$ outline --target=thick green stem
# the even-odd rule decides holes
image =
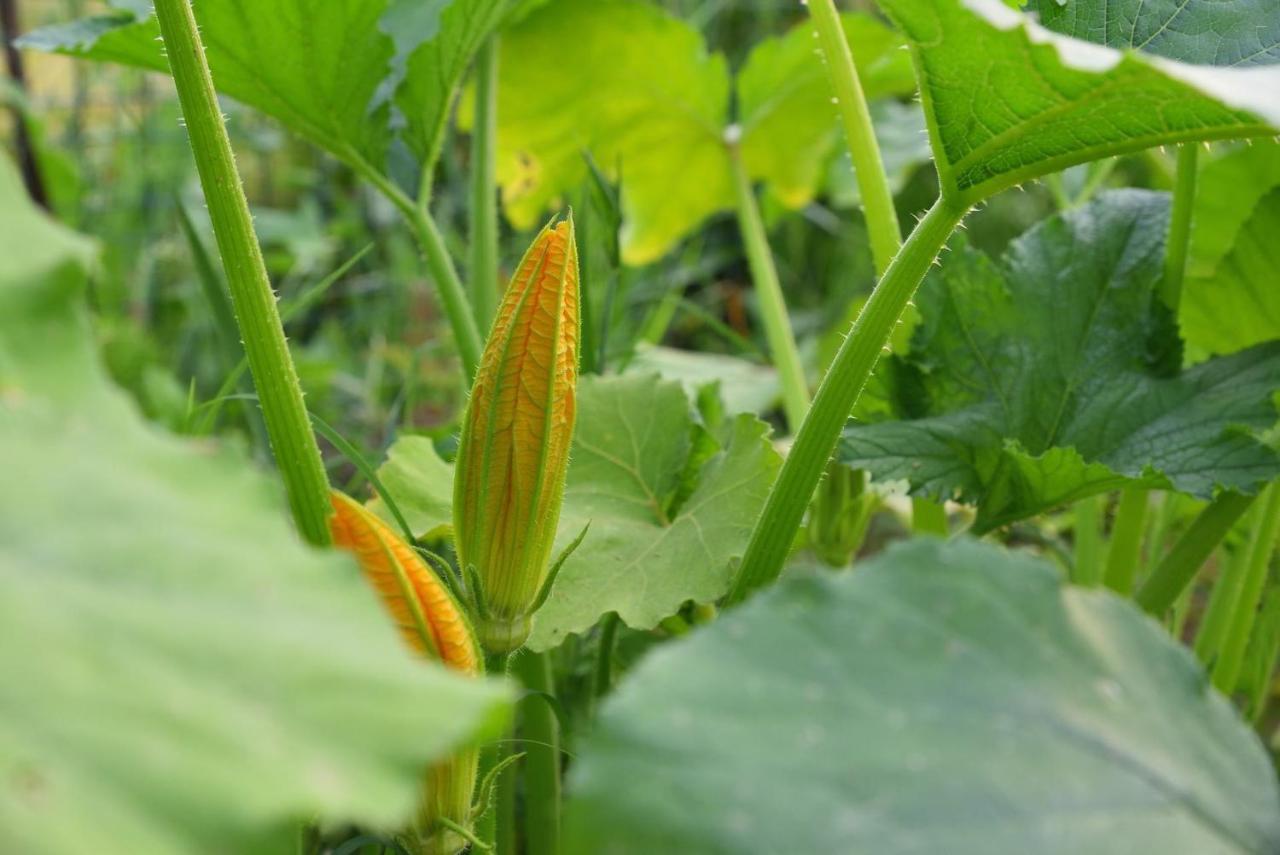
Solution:
[[[1106,503],[1106,495],[1094,495],[1078,501],[1073,508],[1074,521],[1073,525],[1074,559],[1072,582],[1082,586],[1096,586],[1102,581],[1104,548],[1101,534]]]
[[[749,178],[736,149],[730,146],[730,157],[733,167],[737,197],[737,213],[771,357],[778,374],[782,389],[784,408],[789,428],[795,432],[804,419],[810,400],[806,381],[764,225]]]
[[[451,326],[468,385],[472,383],[482,350],[482,340],[472,308],[439,229],[426,207],[415,203],[384,175],[357,156],[351,156],[351,161],[361,176],[380,191],[401,213],[409,224],[423,254],[435,283],[443,308]]]
[[[498,72],[498,35],[492,35],[479,49],[475,62],[475,114],[471,140],[470,245],[470,283],[472,303],[477,325],[483,329],[491,324],[499,299],[498,248],[498,221],[496,175],[497,84]]]
[[[1148,490],[1135,488],[1122,491],[1112,529],[1112,533],[1106,562],[1105,583],[1108,588],[1127,596],[1133,591],[1141,559],[1141,551],[1148,507]]]
[[[871,295],[828,370],[758,520],[729,595],[728,603],[741,602],[753,591],[773,581],[779,575],[806,508],[844,426],[898,320],[928,270],[965,213],[965,209],[940,198],[920,222]]]
[[[857,177],[866,218],[873,258],[878,273],[883,275],[900,248],[902,241],[891,189],[884,167],[866,100],[859,79],[858,73],[833,0],[809,0],[808,4],[830,83],[836,99]]]
[[[1218,496],[1202,511],[1157,566],[1139,590],[1135,599],[1144,610],[1158,617],[1162,617],[1182,592],[1190,585],[1201,566],[1234,524],[1253,502],[1254,498],[1229,491]]]
[[[1179,306],[1185,270],[1194,201],[1197,169],[1197,143],[1188,143],[1179,146],[1173,201],[1165,257],[1164,273],[1161,285],[1161,298],[1176,313]]]
[[[1230,694],[1237,686],[1246,650],[1255,622],[1272,555],[1276,547],[1277,537],[1280,533],[1280,484],[1272,484],[1264,493],[1261,512],[1251,533],[1245,574],[1230,626],[1213,672],[1213,683],[1220,691]]]
[[[250,370],[256,386],[273,452],[282,475],[292,513],[303,536],[314,545],[327,545],[330,539],[327,521],[330,511],[329,485],[319,449],[306,410],[301,389],[277,309],[276,298],[269,281],[194,16],[189,0],[156,0],[155,9],[227,279]]]
[[[524,855],[556,855],[559,847],[561,785],[560,778],[560,740],[558,724],[554,711],[548,700],[554,697],[554,686],[548,654],[525,651],[516,658],[515,669],[522,683],[534,696],[527,697],[521,707],[521,738],[526,754],[524,761]]]

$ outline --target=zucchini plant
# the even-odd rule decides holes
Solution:
[[[603,853],[1280,851],[1273,680],[1280,649],[1280,254],[1280,4],[1275,0],[884,0],[842,12],[835,0],[809,0],[780,17],[711,4],[682,16],[649,0],[196,0],[118,0],[107,13],[30,32],[22,46],[171,74],[223,271],[201,255],[202,286],[230,347],[238,333],[282,491],[227,444],[176,438],[146,424],[102,369],[84,296],[97,248],[35,209],[8,163],[0,164],[0,469],[13,477],[0,496],[0,660],[12,676],[0,692],[0,844],[17,852]],[[377,441],[352,440],[309,409],[296,356],[308,343],[287,339],[219,94],[261,111],[338,162],[390,203],[425,259],[470,396],[457,414]],[[746,304],[697,308],[699,323],[756,358],[695,352],[674,323],[682,284],[648,307],[623,300],[626,283],[667,274],[673,256],[696,282],[749,279]],[[866,278],[813,318],[808,252],[824,243],[854,244],[862,265],[837,254],[831,279]],[[684,350],[606,342],[628,312],[651,344],[679,340]],[[239,380],[237,368],[210,403],[193,381],[188,410],[220,402]],[[459,210],[467,246],[435,212]],[[522,252],[501,286],[506,249]]]

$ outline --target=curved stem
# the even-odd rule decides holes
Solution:
[[[482,329],[491,324],[500,296],[498,273],[498,222],[496,176],[496,133],[497,115],[498,37],[495,33],[480,47],[475,60],[475,116],[471,139],[470,236],[470,259],[469,280],[472,302],[477,325]]]
[[[272,448],[286,488],[289,503],[301,534],[312,544],[325,545],[331,541],[327,522],[330,513],[329,482],[304,403],[303,395],[278,312],[276,300],[267,273],[197,27],[189,0],[156,0],[155,9],[226,276],[249,367],[256,387]]]
[[[1135,598],[1142,608],[1156,617],[1162,617],[1189,585],[1204,562],[1239,518],[1252,504],[1255,498],[1230,492],[1219,495],[1202,511],[1159,564],[1139,590]]]
[[[1122,490],[1112,529],[1112,534],[1106,562],[1105,583],[1108,588],[1127,596],[1132,592],[1141,560],[1141,550],[1148,506],[1148,490],[1139,488]]]
[[[543,697],[527,697],[521,709],[521,738],[526,754],[524,761],[524,852],[528,855],[556,855],[559,849],[561,784],[560,779],[560,734],[555,712]],[[524,686],[532,693],[553,698],[555,688],[548,654],[523,651],[515,660],[515,669]]]
[[[748,175],[735,147],[730,146],[730,156],[735,180],[738,219],[746,250],[772,361],[777,370],[782,389],[784,408],[789,428],[794,431],[799,427],[809,406],[808,388],[765,229]]]
[[[861,87],[856,66],[833,0],[809,0],[808,4],[830,83],[836,98],[861,193],[873,257],[878,275],[883,275],[902,245],[901,232],[888,179],[884,167],[865,96]]]
[[[483,347],[481,336],[470,304],[438,227],[430,213],[424,206],[416,204],[384,175],[354,153],[349,153],[348,159],[358,173],[380,191],[405,217],[424,255],[438,291],[443,308],[451,326],[468,385],[473,381]]]
[[[1227,635],[1213,672],[1213,683],[1221,691],[1229,694],[1236,689],[1248,643],[1255,623],[1258,607],[1267,578],[1270,561],[1280,534],[1280,483],[1273,483],[1265,492],[1261,511],[1249,540],[1245,575]]]
[[[966,210],[940,198],[918,225],[873,292],[832,363],[803,422],[754,530],[726,602],[739,603],[755,590],[773,581],[779,575],[810,499],[845,424],[901,314]]]

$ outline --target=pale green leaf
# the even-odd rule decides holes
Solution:
[[[621,178],[624,221],[622,239],[624,258],[631,264],[653,260],[710,214],[731,206],[734,193],[722,138],[727,119],[729,76],[723,56],[709,55],[698,32],[652,5],[632,0],[557,0],[535,11],[503,33],[499,88],[497,170],[507,217],[519,228],[531,227],[587,174],[583,153],[590,150],[603,169]]]
[[[568,633],[586,631],[608,612],[616,612],[627,625],[646,630],[676,612],[685,601],[710,602],[722,595],[729,584],[732,559],[740,555],[781,461],[766,438],[767,427],[749,414],[739,416],[728,425],[725,445],[699,468],[693,492],[674,505],[691,454],[693,422],[689,403],[680,386],[651,376],[625,375],[614,378],[583,377],[579,386],[580,411],[556,548],[563,548],[590,522],[586,538],[564,565],[544,606],[536,615],[529,647],[541,651],[559,644]]]
[[[300,823],[356,821],[391,830],[411,818],[426,764],[483,735],[495,734],[509,714],[512,693],[499,682],[463,678],[411,657],[350,558],[305,547],[290,527],[280,488],[226,449],[177,440],[146,424],[98,364],[82,303],[86,245],[33,212],[12,169],[0,162],[0,469],[9,488],[0,492],[0,806],[0,850],[16,853],[281,852],[293,845]]]
[[[1181,330],[1189,346],[1210,353],[1229,353],[1280,336],[1280,263],[1275,236],[1280,233],[1280,145],[1268,142],[1241,148],[1205,165],[1198,177],[1187,276],[1180,305]]]
[[[1098,590],[1065,588],[1050,564],[985,544],[924,539],[901,545],[849,573],[828,573],[787,580],[707,627],[650,653],[606,701],[570,772],[566,851],[572,855],[871,853],[878,855],[1116,855],[1149,851],[1177,855],[1257,855],[1280,851],[1280,795],[1268,753],[1232,707],[1212,690],[1194,658],[1130,603]]]
[[[1130,190],[1105,193],[1089,205],[1046,220],[1017,240],[999,264],[960,242],[923,286],[918,301],[923,319],[908,355],[897,363],[919,377],[920,400],[905,401],[910,420],[847,427],[840,458],[883,479],[905,479],[917,493],[977,502],[979,530],[1034,514],[1055,505],[1124,485],[1175,488],[1207,499],[1222,488],[1251,493],[1280,473],[1280,457],[1254,436],[1277,420],[1271,394],[1280,386],[1280,343],[1259,346],[1181,371],[1181,348],[1171,316],[1155,293],[1162,271],[1168,204],[1163,194]]]
[[[657,374],[666,379],[680,381],[689,397],[696,397],[702,389],[714,384],[727,412],[731,414],[747,412],[763,415],[777,406],[781,394],[776,370],[770,366],[760,364],[738,357],[658,346],[640,345],[627,368],[628,373]]]
[[[452,512],[454,468],[440,458],[431,439],[426,436],[400,436],[388,450],[388,458],[378,469],[378,478],[395,501],[398,509],[415,537],[427,540],[435,540],[452,535]],[[380,497],[370,503],[370,508],[392,526],[400,524]]]
[[[944,194],[959,204],[972,204],[1014,184],[1090,160],[1168,143],[1274,134],[1280,125],[1280,65],[1233,67],[1193,64],[1201,54],[1190,53],[1191,63],[1139,51],[1122,51],[1055,33],[997,0],[881,0],[881,5],[899,25],[911,46],[930,124],[932,143]],[[1195,26],[1205,31],[1234,16],[1233,3],[1198,2]],[[1111,10],[1116,3],[1074,2],[1067,5]],[[1263,15],[1254,24],[1263,30],[1275,24]],[[1085,26],[1081,31],[1099,39],[1103,34]]]
[[[554,0],[503,32],[499,90],[498,173],[507,217],[520,229],[533,226],[587,175],[584,154],[589,151],[607,174],[620,179],[623,215],[622,249],[625,262],[640,265],[658,257],[712,214],[733,209],[735,199],[726,137],[730,124],[730,78],[723,55],[709,53],[698,31],[651,4],[632,0]],[[752,52],[737,84],[737,127],[727,136],[738,141],[747,171],[792,208],[806,204],[821,186],[827,164],[841,145],[838,116],[821,61],[814,51],[811,27],[805,22],[779,38],[765,41]],[[843,20],[871,98],[913,91],[914,79],[897,35],[870,16],[849,14]]]

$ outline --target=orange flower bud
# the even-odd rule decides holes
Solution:
[[[577,254],[572,217],[542,230],[524,256],[506,292],[481,360],[465,416],[457,462],[454,503],[456,547],[464,572],[479,581],[477,627],[484,647],[500,653],[518,648],[528,636],[533,608],[544,584],[560,512],[574,422],[579,327]]]
[[[448,589],[426,564],[422,557],[380,519],[362,505],[344,494],[333,490],[331,497],[334,514],[329,521],[334,544],[355,554],[366,576],[381,598],[408,644],[419,652],[467,674],[478,674],[482,669],[482,659],[468,620]]]

